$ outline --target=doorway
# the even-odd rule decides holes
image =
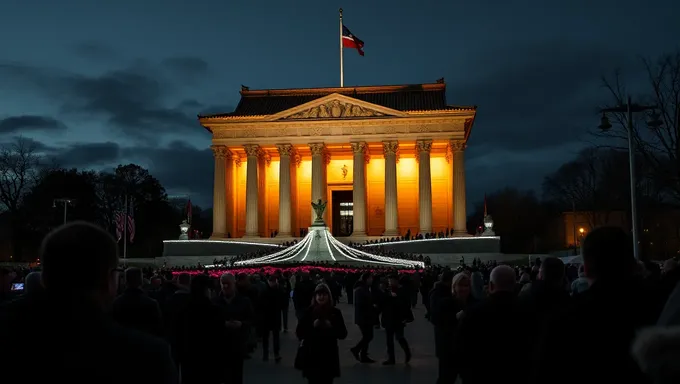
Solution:
[[[353,230],[353,190],[334,190],[331,195],[332,207],[332,227],[331,229],[333,236],[337,237],[350,236]]]

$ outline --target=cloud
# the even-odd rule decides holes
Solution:
[[[111,142],[104,142],[102,143],[79,143],[71,145],[66,148],[61,150],[55,154],[54,159],[59,166],[66,167],[77,167],[89,168],[107,165],[116,162],[120,159],[120,148],[118,144]]]
[[[162,60],[162,65],[167,69],[177,74],[184,75],[203,75],[207,73],[209,69],[209,65],[205,60],[195,57],[173,57]]]
[[[101,60],[106,60],[114,58],[117,56],[116,51],[110,46],[100,42],[89,41],[76,44],[73,49],[76,54],[84,58],[98,61]]]
[[[0,78],[7,76],[13,79],[14,86],[30,85],[61,105],[61,113],[104,119],[108,124],[126,137],[139,140],[148,144],[154,142],[159,134],[189,132],[198,126],[196,116],[202,107],[190,112],[176,106],[170,106],[169,95],[173,94],[173,82],[157,72],[158,66],[151,66],[140,61],[134,65],[121,69],[109,71],[95,76],[89,76],[36,67],[26,66],[16,63],[0,63]],[[200,66],[188,58],[171,60],[173,67],[197,70]]]
[[[0,119],[0,134],[13,133],[20,131],[24,132],[27,131],[47,131],[51,132],[58,131],[65,131],[67,126],[60,121],[51,117],[34,115],[23,115],[21,116],[13,116],[2,119]]]
[[[457,103],[479,104],[478,116],[472,135],[473,144],[481,143],[499,148],[506,148],[510,142],[515,150],[520,150],[552,146],[568,141],[579,141],[585,134],[589,125],[597,123],[593,113],[603,98],[607,99],[607,92],[599,90],[602,75],[606,74],[619,64],[628,62],[630,58],[625,54],[590,43],[556,40],[533,45],[515,46],[506,50],[496,50],[476,63],[476,71],[463,82],[449,87],[449,93]]]

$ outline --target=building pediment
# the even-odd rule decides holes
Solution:
[[[282,111],[271,116],[265,120],[272,121],[305,120],[340,119],[374,118],[389,117],[404,117],[409,116],[404,112],[374,104],[336,93],[334,93],[301,105]]]

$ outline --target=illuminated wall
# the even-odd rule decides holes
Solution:
[[[299,235],[300,227],[305,229],[311,226],[311,158],[306,158],[302,160],[300,167],[297,170],[297,194],[298,198],[297,209],[297,225],[293,227],[293,231]]]
[[[353,159],[331,159],[331,160],[327,167],[327,182],[329,185],[336,184],[352,184],[353,176]],[[345,166],[347,170],[347,175],[343,179],[343,166]]]
[[[372,157],[366,168],[367,188],[367,235],[372,236],[381,236],[384,231],[385,226],[384,205],[384,158],[376,156]]]
[[[418,164],[415,157],[411,157],[401,156],[397,165],[397,194],[398,216],[398,233],[403,236],[409,228],[414,236],[419,231],[419,222],[418,169]]]
[[[269,166],[266,167],[266,180],[267,208],[266,206],[267,214],[267,231],[264,235],[265,237],[269,237],[272,231],[278,230],[279,196],[280,160],[272,160]]]
[[[434,232],[444,231],[453,227],[453,207],[452,169],[450,163],[446,161],[445,157],[432,157],[430,162],[431,166],[432,202],[432,223]]]
[[[246,183],[247,165],[247,161],[243,159],[240,166],[234,168],[236,175],[236,183],[237,187],[235,190],[235,201],[236,225],[237,229],[235,234],[232,234],[233,237],[242,237],[245,233],[246,216],[245,212],[246,204]]]

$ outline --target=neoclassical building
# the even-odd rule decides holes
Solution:
[[[334,236],[400,236],[410,230],[412,234],[452,230],[457,235],[466,236],[466,210],[464,153],[476,114],[476,107],[448,105],[445,98],[446,86],[443,79],[434,84],[267,90],[251,90],[243,86],[239,103],[234,112],[198,117],[201,125],[211,132],[215,163],[214,182],[214,222],[212,238],[241,237],[299,236],[313,222],[311,202],[320,199],[327,202],[325,219]]]

